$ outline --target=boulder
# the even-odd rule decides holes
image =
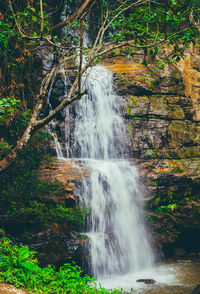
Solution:
[[[147,284],[154,284],[157,282],[153,279],[139,279],[135,281],[137,282],[141,282]]]

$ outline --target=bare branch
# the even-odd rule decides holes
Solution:
[[[9,5],[13,15],[14,20],[19,32],[23,38],[24,36],[25,38],[25,34],[23,33],[21,28],[16,19],[16,17],[13,9],[11,0],[9,0]]]
[[[99,36],[101,36],[102,32],[104,32],[106,21],[107,23],[108,16],[109,14],[107,9],[106,14],[104,21],[103,20],[102,25],[97,35],[96,39],[94,43],[93,48],[94,49],[99,41],[100,38],[103,39]]]
[[[85,0],[81,6],[70,16],[65,20],[57,24],[51,28],[51,31],[54,31],[63,27],[73,20],[79,15],[80,15],[85,8],[86,8],[90,1],[91,0]]]
[[[81,72],[83,60],[83,21],[81,18],[80,29],[80,50],[79,65],[78,80],[78,92],[80,95],[81,91]]]
[[[75,94],[75,92],[77,88],[79,80],[79,75],[78,75],[75,80],[70,89],[67,95],[64,99],[49,115],[43,119],[36,122],[37,128],[39,128],[45,125],[52,120],[52,119],[59,111],[63,110],[66,106],[70,104],[74,101],[80,99],[81,96],[87,93],[85,92],[81,92],[79,96],[79,94]],[[94,57],[92,58],[91,58],[81,70],[80,75],[82,76],[85,71],[86,71],[88,67],[90,67],[93,61],[94,61]]]
[[[40,0],[40,7],[41,21],[41,38],[42,38],[44,26],[44,21],[43,8],[43,4],[42,0]]]

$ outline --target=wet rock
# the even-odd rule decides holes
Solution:
[[[187,252],[182,248],[177,248],[174,250],[174,254],[177,256],[185,256]]]
[[[200,103],[199,99],[200,91],[200,82],[199,61],[199,56],[189,53],[186,57],[181,63],[182,70],[185,87],[185,95],[191,99],[193,107],[193,120],[196,121],[200,121]]]
[[[82,265],[83,253],[84,247],[88,240],[84,236],[84,238],[71,232],[67,225],[61,225],[54,222],[49,228],[32,236],[32,239],[26,240],[26,244],[29,245],[30,249],[38,252],[37,257],[41,266],[45,266],[49,264],[53,264],[58,267],[68,262],[75,261],[77,264]]]
[[[54,55],[52,52],[52,47],[48,45],[44,45],[46,44],[43,42],[41,42],[41,44],[40,48],[37,52],[37,54],[42,60],[43,66],[43,70],[42,75],[44,76],[51,70],[55,56]]]
[[[107,69],[113,72],[114,76],[114,86],[116,94],[121,96],[128,95],[138,95],[136,96],[151,94],[153,90],[152,85],[155,80],[151,73],[142,63],[142,59],[135,60],[131,57],[127,58],[123,58],[119,56],[105,60],[103,64]]]
[[[184,95],[184,91],[185,87],[184,86],[182,74],[180,70],[174,65],[173,64],[169,64],[165,66],[164,70],[160,72],[161,76],[160,79],[157,79],[157,83],[159,88],[160,88],[161,93],[165,93],[179,95]]]
[[[154,284],[157,282],[153,279],[139,279],[135,281],[137,282],[141,282],[147,284]]]
[[[126,102],[128,99],[128,104],[125,116],[126,120],[127,128],[129,132],[131,154],[133,157],[148,158],[189,158],[200,157],[199,147],[200,149],[200,139],[199,135],[200,131],[200,124],[193,121],[190,114],[192,113],[192,107],[190,99],[184,97],[174,96],[167,96],[158,94],[160,95],[154,95],[137,97],[133,96],[126,96]]]
[[[152,92],[144,87],[145,86],[138,82],[135,82],[131,81],[130,83],[126,82],[126,86],[124,86],[124,82],[122,80],[122,82],[116,79],[117,87],[115,90],[115,92],[116,94],[121,96],[126,95],[134,95],[139,96],[148,95],[152,93]]]
[[[74,193],[74,188],[80,186],[82,182],[83,178],[88,177],[90,176],[90,172],[89,169],[82,166],[80,161],[79,160],[75,160],[67,161],[60,159],[56,158],[52,158],[43,163],[39,170],[40,172],[40,179],[47,182],[53,182],[58,181],[62,186],[60,188],[66,192],[64,195],[58,196],[54,196],[53,199],[54,202],[60,204],[70,204],[75,203],[75,199],[76,197]]]
[[[200,294],[200,285],[197,285],[194,290],[193,290],[191,294]]]

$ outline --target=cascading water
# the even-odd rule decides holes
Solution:
[[[58,138],[55,130],[56,128],[56,122],[54,118],[48,125],[48,128],[49,134],[50,132],[53,137],[56,150],[57,157],[62,158],[64,157],[62,151],[61,145],[58,140]],[[54,80],[53,80],[50,86],[50,89],[49,90],[47,99],[49,107],[50,113],[52,112],[52,106],[50,102],[50,96],[52,91]]]
[[[153,256],[144,225],[142,214],[142,194],[138,182],[138,176],[136,168],[123,158],[126,147],[125,140],[125,130],[123,119],[120,114],[117,98],[112,91],[112,73],[108,71],[102,66],[95,66],[86,73],[82,80],[83,88],[86,88],[88,92],[76,105],[75,134],[74,144],[71,148],[72,152],[72,158],[78,149],[79,156],[87,167],[91,170],[91,177],[83,182],[83,186],[82,203],[87,207],[91,207],[91,214],[88,218],[86,231],[90,241],[90,255],[89,253],[90,272],[98,278],[107,276],[118,275],[151,267],[153,263]]]

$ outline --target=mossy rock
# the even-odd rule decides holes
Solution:
[[[151,103],[149,111],[150,115],[151,113],[157,115],[167,116],[168,112],[166,101],[165,97],[161,95],[155,95],[151,96]]]
[[[187,125],[188,124],[184,121],[173,121],[170,125],[168,131],[169,133],[170,145],[173,147],[179,146],[184,144],[185,143],[190,141],[190,136],[189,131]]]
[[[183,119],[185,118],[185,114],[183,109],[180,106],[176,105],[172,105],[168,106],[168,118],[175,119]]]
[[[128,106],[126,111],[126,115],[130,117],[130,116],[145,115],[147,114],[150,101],[149,97],[147,96],[135,96],[129,95],[131,96],[127,96],[128,102]]]

